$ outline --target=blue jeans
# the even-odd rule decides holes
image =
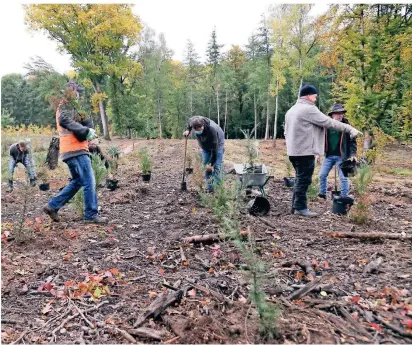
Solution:
[[[69,184],[62,189],[57,195],[50,200],[48,205],[52,208],[57,211],[61,208],[83,187],[84,199],[84,219],[93,219],[98,213],[98,205],[95,182],[95,177],[92,169],[90,157],[86,153],[85,155],[77,156],[69,159],[65,161],[69,168],[72,179]]]
[[[26,155],[23,161],[16,161],[11,155],[10,157],[8,169],[9,176],[8,177],[9,180],[13,180],[14,170],[16,166],[18,163],[22,163],[25,167],[30,180],[36,178],[36,173],[34,167],[33,159],[32,156]]]
[[[207,187],[208,190],[211,191],[213,190],[213,184],[220,185],[221,181],[221,167],[223,162],[224,148],[218,150],[217,158],[214,167],[213,171],[206,171],[205,176],[206,181],[208,186]],[[202,154],[203,166],[205,166],[210,163],[211,153],[210,151],[202,150]]]
[[[349,179],[343,175],[342,170],[338,167],[342,160],[340,156],[327,156],[324,160],[321,168],[319,177],[320,181],[320,187],[319,194],[326,195],[328,183],[328,174],[336,164],[337,165],[340,182],[341,190],[341,196],[347,197],[349,193]]]

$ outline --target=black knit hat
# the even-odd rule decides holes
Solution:
[[[313,85],[304,85],[300,90],[299,98],[304,96],[316,94],[318,93],[316,89]]]

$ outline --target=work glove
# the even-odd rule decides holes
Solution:
[[[191,131],[186,130],[183,134],[186,139],[189,135],[191,133],[189,132]]]
[[[94,140],[92,139],[97,138],[97,135],[94,129],[90,128],[86,138],[88,140]]]
[[[356,136],[362,135],[362,132],[361,132],[356,129],[352,127],[349,132],[350,136],[350,138],[353,138],[351,139],[358,137]]]

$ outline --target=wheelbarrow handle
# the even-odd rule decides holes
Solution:
[[[272,177],[273,179],[274,177],[274,176],[268,176],[265,181],[263,185],[261,186],[264,187]]]

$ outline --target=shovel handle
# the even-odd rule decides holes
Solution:
[[[185,144],[184,157],[182,178],[182,182],[184,182],[185,174],[185,165],[186,161],[187,147],[187,143],[188,139],[186,136],[185,140]]]

